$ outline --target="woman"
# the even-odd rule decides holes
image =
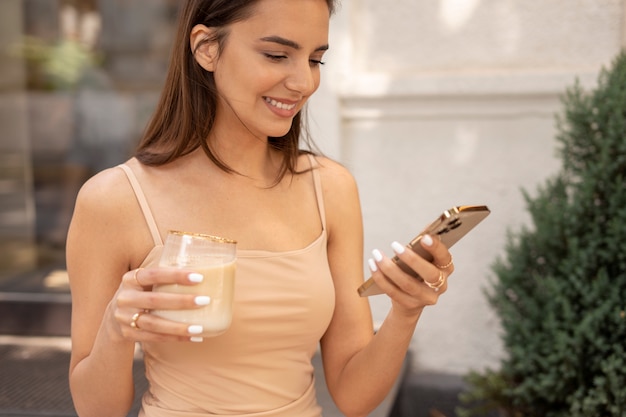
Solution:
[[[329,159],[299,150],[302,107],[319,85],[321,60],[328,47],[328,26],[334,0],[191,0],[183,7],[169,72],[160,103],[134,158],[121,166],[103,171],[88,181],[79,194],[68,237],[67,256],[73,300],[70,387],[79,416],[126,416],[134,398],[132,368],[135,343],[141,341],[150,388],[143,398],[141,415],[162,417],[179,416],[321,416],[315,397],[311,358],[320,343],[328,388],[339,409],[348,416],[365,416],[383,400],[397,377],[416,324],[424,307],[435,303],[446,287],[445,278],[452,272],[451,255],[436,239],[424,238],[424,247],[435,257],[432,264],[394,242],[394,252],[431,285],[413,279],[377,249],[368,263],[376,283],[393,301],[388,316],[374,337],[368,301],[356,294],[363,279],[363,246],[361,216],[356,185],[346,169]],[[151,315],[149,310],[198,308],[193,296],[150,292],[154,284],[194,285],[200,277],[192,272],[155,268],[166,232],[171,229],[225,236],[238,241],[238,260],[233,324],[225,334],[194,343],[196,328]]]

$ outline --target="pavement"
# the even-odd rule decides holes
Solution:
[[[0,417],[76,417],[70,394],[68,383],[68,373],[71,342],[68,337],[5,336],[0,336]],[[343,415],[335,407],[325,385],[320,357],[318,353],[314,358],[316,373],[316,388],[319,402],[323,409],[323,417],[339,417]],[[140,396],[147,388],[141,355],[139,351],[136,357],[134,370],[137,395],[132,409],[127,417],[136,417],[140,406]],[[393,405],[398,386],[393,393],[370,416],[388,416]]]
[[[69,339],[71,308],[71,300],[64,270],[52,269],[6,279],[0,279],[0,417],[76,417],[69,390],[68,373],[71,344]],[[334,405],[325,385],[319,352],[313,359],[316,375],[316,389],[324,417],[338,417],[343,416]],[[136,357],[134,370],[137,396],[128,417],[136,417],[140,406],[140,397],[147,388],[142,357],[139,350]],[[370,416],[375,417],[389,416],[393,407],[396,395],[400,388],[399,382],[387,398]],[[409,367],[407,359],[405,369]]]
[[[68,375],[70,351],[70,341],[68,337],[53,337],[11,336],[5,335],[0,337],[0,416],[7,417],[73,417],[77,415],[74,409],[68,385]],[[147,384],[143,375],[143,363],[139,356],[135,362],[135,371],[136,389],[138,394],[129,417],[136,416],[140,405],[139,396],[146,389]]]

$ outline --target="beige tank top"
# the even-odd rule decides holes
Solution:
[[[322,414],[316,399],[311,361],[319,341],[329,325],[334,309],[334,289],[327,258],[327,235],[323,201],[319,173],[316,168],[311,172],[323,229],[317,239],[304,248],[285,252],[273,252],[261,250],[238,250],[233,322],[228,331],[220,336],[205,338],[203,343],[182,342],[170,343],[144,343],[143,347],[149,390],[144,394],[140,416],[151,417],[197,417],[204,416],[259,417],[318,417]],[[162,239],[146,198],[132,170],[127,165],[119,165],[126,173],[136,195],[153,238],[155,246],[142,263],[143,267],[157,265],[163,245]],[[316,166],[315,158],[311,157],[311,165]]]

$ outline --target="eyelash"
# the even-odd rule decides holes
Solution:
[[[275,62],[278,62],[282,60],[287,58],[287,56],[281,55],[275,55],[267,53],[263,54],[271,60]],[[325,62],[318,60],[310,59],[309,61],[312,65],[316,66],[325,64]]]

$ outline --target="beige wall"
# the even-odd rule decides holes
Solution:
[[[333,18],[330,52],[320,93],[311,104],[314,131],[323,149],[347,164],[359,182],[364,214],[366,259],[374,247],[391,254],[390,241],[407,241],[444,209],[460,204],[488,204],[493,214],[452,250],[457,270],[438,305],[425,311],[413,340],[417,368],[459,375],[472,368],[495,366],[502,353],[497,319],[487,304],[482,291],[493,276],[490,266],[503,251],[507,230],[516,228],[528,220],[520,189],[532,191],[557,169],[554,114],[561,110],[559,96],[578,76],[586,87],[594,85],[599,68],[609,63],[625,42],[623,18],[626,9],[622,0],[415,0],[344,0],[339,14]],[[382,320],[390,306],[384,295],[370,298],[376,320]]]

